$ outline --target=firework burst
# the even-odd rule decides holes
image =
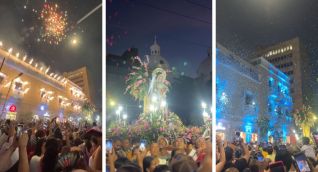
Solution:
[[[41,34],[42,40],[50,44],[59,44],[62,40],[66,38],[66,32],[68,23],[67,22],[67,11],[61,11],[59,10],[59,6],[57,4],[45,3],[41,12],[39,18],[42,22],[43,23],[42,30]]]

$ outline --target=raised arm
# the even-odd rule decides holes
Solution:
[[[27,151],[26,147],[28,142],[28,135],[25,133],[23,133],[20,137],[18,142],[19,148],[19,157],[18,172],[29,172],[29,164],[28,160]]]

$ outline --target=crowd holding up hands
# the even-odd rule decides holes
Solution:
[[[64,122],[57,122],[56,118],[54,118],[50,121],[38,121],[25,124],[10,120],[1,121],[0,140],[0,172],[10,171],[27,172],[57,172],[86,171],[91,172],[102,171],[102,135],[100,127],[97,127],[96,124],[90,125],[86,123],[79,124]]]
[[[187,142],[184,138],[180,137],[174,140],[173,144],[169,144],[169,141],[163,137],[159,137],[158,142],[153,142],[148,145],[142,140],[131,145],[131,141],[128,139],[123,139],[115,138],[108,142],[107,144],[113,143],[107,150],[107,170],[110,172],[168,172],[191,172],[195,171],[199,172],[212,171],[212,150],[211,139],[198,138],[195,143]]]
[[[233,139],[233,141],[229,142],[222,140],[220,136],[217,135],[216,144],[217,144],[216,163],[216,172],[313,172],[318,171],[317,160],[317,154],[315,150],[313,145],[309,144],[309,138],[305,137],[302,139],[302,143],[298,145],[284,144],[282,142],[278,142],[274,144],[270,143],[244,143],[242,139],[238,137],[240,139]]]

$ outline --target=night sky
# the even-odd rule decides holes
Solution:
[[[167,59],[170,67],[176,66],[177,70],[184,73],[189,76],[196,76],[196,71],[200,62],[206,58],[208,49],[211,45],[212,31],[212,21],[211,0],[123,0],[107,0],[107,25],[107,53],[120,55],[126,50],[131,47],[138,48],[140,57],[149,54],[149,46],[153,43],[154,37],[156,34],[158,42],[161,47],[161,56]]]
[[[39,31],[41,24],[37,14],[32,11],[34,9],[39,11],[43,7],[45,0],[1,0],[0,5],[0,24],[0,40],[3,41],[5,47],[10,46],[15,50],[19,49],[20,53],[25,52],[30,57],[34,57],[35,60],[42,62],[47,66],[51,67],[51,72],[63,74],[63,72],[71,71],[86,65],[88,67],[89,77],[91,85],[91,96],[96,105],[101,108],[102,102],[102,67],[101,63],[102,59],[102,10],[101,8],[78,25],[74,24],[82,17],[101,3],[101,0],[47,0],[47,2],[59,4],[61,10],[68,12],[69,31],[66,38],[58,45],[51,45],[43,41],[38,42],[37,38],[40,36]],[[79,41],[78,46],[72,46],[70,42],[74,35],[76,33]]]
[[[308,0],[304,1],[298,0],[265,0],[261,1],[249,0],[218,0],[216,6],[217,10],[216,37],[217,41],[244,58],[251,57],[256,47],[262,45],[269,45],[296,37],[299,37],[301,42],[304,46],[310,58],[312,66],[314,70],[312,74],[312,81],[316,81],[318,74],[317,56],[318,54],[318,1],[316,0]],[[309,83],[315,91],[317,97],[317,83]],[[316,102],[316,110],[318,104]]]

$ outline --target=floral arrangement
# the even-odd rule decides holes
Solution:
[[[113,137],[119,136],[122,137],[127,137],[128,135],[128,128],[124,127],[123,128],[120,124],[119,126],[116,122],[111,124],[110,123],[110,127],[109,125],[107,132],[107,135],[112,138]]]
[[[145,62],[144,60],[143,62],[139,57],[134,57],[134,61],[137,62],[132,68],[126,79],[127,86],[125,92],[126,94],[127,92],[132,95],[135,99],[139,101],[143,101],[148,92],[149,88],[150,78],[151,80],[151,75],[148,67],[149,63],[149,59],[147,55]],[[164,88],[165,92],[167,92],[171,82],[167,81],[164,77],[164,79],[161,84],[160,87]]]
[[[138,139],[145,139],[150,143],[156,141],[160,136],[164,136],[166,138],[170,140],[174,140],[178,137],[187,135],[196,136],[203,131],[201,129],[197,128],[186,129],[179,117],[179,116],[174,113],[170,112],[165,108],[154,111],[149,111],[144,109],[144,113],[140,114],[138,120],[132,124],[123,126],[116,121],[109,127],[108,132],[108,136],[113,137],[117,136],[122,137],[128,137],[133,140]],[[126,79],[127,87],[125,92],[131,94],[136,100],[140,101],[144,101],[144,107],[148,107],[148,98],[153,92],[162,98],[165,99],[166,94],[169,90],[170,82],[166,80],[166,76],[167,70],[159,67],[151,71],[148,69],[149,61],[148,56],[146,61],[142,61],[139,57],[134,57],[135,64],[132,68]]]
[[[126,80],[127,86],[125,93],[129,92],[136,100],[142,101],[146,95],[148,90],[149,84],[149,80],[148,82],[149,73],[148,68],[149,60],[147,56],[147,59],[144,63],[139,57],[135,57],[133,61],[137,61],[137,65],[133,66],[130,73],[128,75]]]
[[[165,120],[160,118],[161,114],[152,114],[154,118],[149,118],[150,114],[143,114],[145,113],[141,114],[139,119],[134,123],[125,127],[119,125],[115,123],[111,124],[108,131],[108,136],[113,137],[128,137],[134,139],[134,138],[147,140],[149,143],[152,142],[156,141],[160,137],[158,136],[163,136],[169,139],[170,140],[174,140],[178,137],[184,135],[186,131],[188,131],[181,121],[179,117],[174,113],[169,113],[168,116],[168,120]]]

